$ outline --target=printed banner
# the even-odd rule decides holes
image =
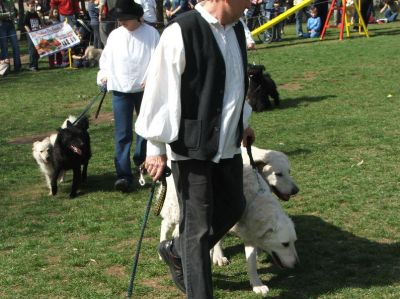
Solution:
[[[80,40],[73,30],[69,24],[62,22],[33,32],[29,32],[29,35],[40,57],[44,57],[62,50],[70,48],[80,43]]]

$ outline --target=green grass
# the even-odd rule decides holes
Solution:
[[[399,134],[398,114],[400,99],[398,52],[399,27],[398,23],[370,26],[370,39],[354,34],[343,41],[338,41],[338,30],[330,29],[325,41],[296,39],[293,26],[286,26],[284,42],[257,46],[257,50],[249,53],[249,62],[263,63],[279,86],[282,108],[252,115],[251,124],[257,135],[256,146],[285,152],[291,160],[293,175],[301,190],[299,194],[283,205],[296,224],[298,236],[297,248],[302,264],[294,270],[278,270],[264,254],[259,259],[259,273],[270,289],[269,298],[397,298],[400,291],[400,228],[398,195],[400,191]],[[71,181],[71,173],[55,198],[49,197],[43,178],[31,154],[31,136],[50,133],[55,130],[69,114],[79,114],[98,90],[95,84],[96,69],[69,70],[65,69],[48,70],[44,60],[38,73],[23,72],[0,78],[0,108],[1,114],[0,145],[0,298],[122,298],[126,294],[135,247],[149,191],[147,187],[127,195],[114,192],[113,137],[113,124],[111,119],[90,124],[93,154],[89,167],[88,181],[77,200],[68,200]],[[145,235],[134,292],[136,298],[182,298],[170,279],[165,265],[159,261],[156,251],[158,240],[160,219],[151,215]],[[214,268],[215,298],[260,298],[251,291],[247,277],[243,246],[238,238],[230,236],[225,241],[226,253],[232,262],[229,266]],[[107,96],[100,115],[109,115],[111,111],[111,98]]]

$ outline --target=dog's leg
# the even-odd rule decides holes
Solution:
[[[52,191],[51,180],[50,174],[46,173],[45,174],[46,183],[49,189],[49,195],[52,195]]]
[[[54,170],[53,174],[52,172],[51,183],[51,192],[54,197],[57,193],[57,182],[59,175],[61,171],[60,167],[55,167]]]
[[[85,183],[87,179],[87,174],[88,162],[87,162],[83,164],[82,173],[82,182]]]
[[[245,251],[247,264],[248,272],[250,283],[253,288],[253,291],[258,294],[266,295],[267,294],[269,290],[267,286],[263,284],[259,277],[257,270],[257,251],[255,247],[251,246],[249,246],[245,244]]]
[[[212,257],[213,263],[214,265],[223,266],[229,264],[229,261],[227,257],[225,257],[223,252],[222,245],[222,240],[221,240],[217,242],[211,251],[212,251]]]
[[[81,172],[80,165],[78,165],[78,167],[73,168],[73,181],[72,183],[71,192],[69,196],[71,198],[73,198],[77,196],[77,191],[79,187],[81,180]]]

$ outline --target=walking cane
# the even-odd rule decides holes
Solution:
[[[148,200],[141,229],[140,235],[136,248],[131,276],[129,285],[127,293],[127,297],[131,299],[134,285],[134,281],[136,273],[139,257],[141,246],[142,241],[144,236],[144,233],[146,226],[152,202],[154,195],[155,188],[157,183],[155,180],[152,184],[151,189]],[[164,177],[168,177],[171,173],[171,172],[170,168],[166,166],[164,170],[164,174],[163,175]]]

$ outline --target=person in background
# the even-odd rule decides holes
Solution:
[[[41,23],[41,19],[37,12],[36,13],[35,7],[36,3],[35,0],[30,0],[27,4],[28,9],[24,17],[24,27],[27,33],[28,32],[35,31],[40,29],[42,24]],[[37,71],[38,67],[39,55],[32,40],[31,40],[29,34],[28,36],[28,40],[29,62],[29,69],[32,71]]]
[[[321,20],[319,16],[318,15],[318,11],[316,7],[312,7],[310,11],[311,15],[309,19],[308,17],[307,23],[307,27],[308,33],[304,34],[304,37],[309,38],[317,38],[320,36],[321,24]]]
[[[384,3],[384,5],[380,11],[381,14],[384,13],[385,18],[378,19],[377,22],[378,24],[394,22],[397,18],[399,13],[399,5],[397,1],[391,0],[385,0]]]
[[[114,13],[115,9],[116,1],[118,0],[99,0],[100,2],[98,7],[99,9],[99,15],[100,27],[99,25],[100,32],[100,36],[103,46],[106,46],[107,41],[108,37],[112,30],[114,30],[117,26],[118,25],[117,20]]]
[[[103,49],[103,46],[100,35],[100,27],[99,14],[99,10],[97,6],[99,5],[99,0],[90,0],[88,4],[88,12],[90,19],[90,26],[92,30],[93,34],[93,44],[94,48],[101,49]]]
[[[121,26],[111,32],[106,45],[102,53],[99,64],[100,68],[97,82],[102,85],[106,84],[108,90],[112,91],[112,102],[115,124],[115,164],[117,179],[114,185],[116,190],[123,192],[129,192],[133,185],[133,176],[131,166],[130,152],[133,138],[133,114],[134,110],[139,114],[143,93],[146,70],[151,57],[158,43],[159,33],[155,28],[143,22],[143,8],[131,0],[117,0],[115,8],[115,14]],[[137,134],[135,150],[133,158],[134,163],[138,167],[144,162],[146,154],[146,140]]]
[[[282,41],[282,33],[283,21],[280,22],[272,27],[272,41],[275,42],[273,41],[277,42]],[[273,6],[273,8],[271,14],[271,19],[278,17],[281,14],[282,10],[281,4],[281,0],[275,0]]]
[[[305,14],[308,18],[309,17],[308,14],[307,7],[305,7],[301,9],[297,11],[296,11],[295,15],[296,29],[296,33],[298,37],[302,38],[303,36],[303,30],[302,25],[303,21],[303,17]],[[304,1],[302,0],[294,0],[293,3],[294,7]]]
[[[136,0],[135,2],[142,6],[144,13],[143,17],[145,22],[148,24],[154,26],[152,27],[156,26],[157,22],[157,17],[156,4],[155,0]]]
[[[49,66],[51,68],[57,67],[61,67],[63,63],[63,56],[61,52],[56,52],[58,53],[51,54],[48,56]],[[54,9],[52,14],[53,15],[49,16],[49,24],[51,25],[60,23],[58,11],[57,9]]]
[[[318,14],[318,16],[320,17],[321,25],[321,29],[323,25],[324,26],[325,23],[327,18],[328,10],[328,1],[326,0],[314,0],[314,7],[317,8]]]
[[[165,0],[164,4],[167,20],[168,21],[170,21],[177,16],[182,13],[191,10],[189,3],[189,0]]]
[[[13,0],[0,0],[0,60],[5,64],[9,65],[10,61],[8,55],[8,40],[10,40],[13,52],[13,56],[14,72],[19,72],[21,69],[20,48],[14,23],[16,13]]]
[[[51,17],[53,15],[54,9],[57,9],[60,17],[60,21],[63,22],[67,20],[68,25],[75,26],[76,22],[76,17],[80,12],[79,1],[77,0],[51,0],[50,3],[50,12],[49,16]]]
[[[243,27],[239,19],[250,4],[250,0],[206,0],[197,4],[194,10],[177,17],[164,31],[148,68],[148,76],[141,109],[135,127],[137,133],[148,140],[145,168],[154,181],[160,179],[166,166],[166,144],[171,148],[171,168],[179,201],[181,216],[178,238],[161,242],[158,248],[159,253],[163,260],[169,267],[173,281],[180,290],[185,293],[188,299],[213,299],[212,273],[209,251],[240,218],[245,208],[245,201],[243,191],[243,166],[240,144],[247,145],[254,141],[254,131],[247,125],[252,108],[244,101],[248,85],[246,40]]]

